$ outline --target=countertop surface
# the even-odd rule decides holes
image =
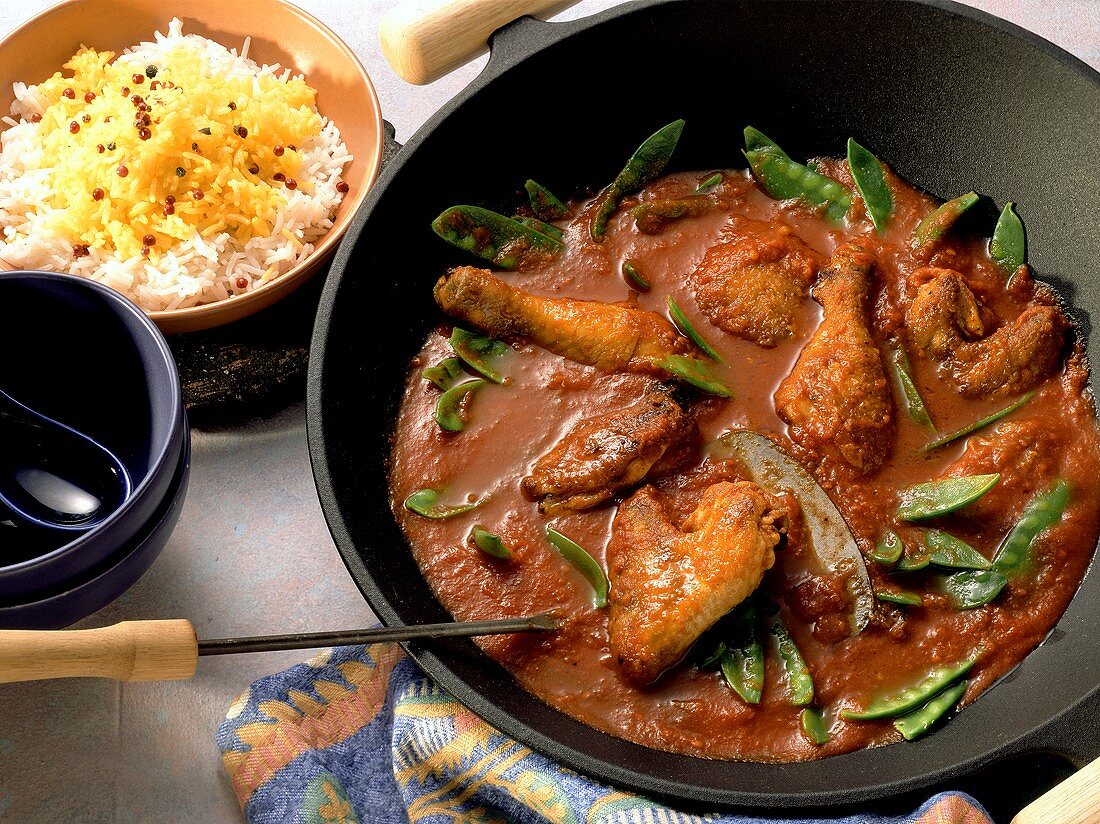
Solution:
[[[329,535],[315,493],[305,440],[304,403],[299,400],[269,417],[193,429],[194,452],[190,488],[179,525],[154,567],[123,597],[77,626],[100,626],[127,619],[188,618],[203,638],[348,628],[372,624],[373,617],[343,565]],[[82,679],[25,685],[0,685],[0,821],[235,822],[243,820],[219,761],[213,735],[231,701],[256,678],[306,659],[310,653],[288,652],[204,659],[190,681],[125,685],[103,680]],[[385,114],[402,142],[479,72],[485,57],[424,88],[403,83],[386,64],[377,46],[377,21],[393,0],[297,0],[327,24],[360,56],[374,82]],[[1023,25],[1100,68],[1100,0],[971,0],[971,4]],[[0,32],[7,32],[51,4],[40,0],[7,0],[0,5]],[[557,19],[581,17],[617,4],[612,0],[584,0]]]

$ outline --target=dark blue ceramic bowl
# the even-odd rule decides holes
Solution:
[[[0,602],[0,629],[58,629],[79,620],[106,606],[128,589],[148,570],[165,545],[178,519],[183,504],[189,476],[190,440],[186,438],[167,493],[153,516],[138,533],[120,549],[119,553],[99,568],[94,569],[78,582],[73,582],[54,591],[43,593],[26,602],[6,605]]]
[[[60,546],[56,537],[36,534],[27,527],[6,527],[0,531],[0,605],[31,603],[46,593],[62,591],[87,581],[92,571],[115,562],[155,520],[173,491],[189,434],[174,360],[162,335],[141,309],[113,290],[83,278],[46,272],[0,272],[0,388],[45,415],[82,431],[112,450],[126,464],[135,485],[132,495],[108,520]]]

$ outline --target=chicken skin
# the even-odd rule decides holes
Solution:
[[[705,489],[698,506],[677,529],[655,488],[644,486],[619,506],[606,554],[611,584],[608,626],[611,651],[623,675],[634,684],[647,685],[678,662],[702,633],[751,594],[774,563],[774,551],[788,514],[780,502],[752,482],[720,482]]]
[[[925,266],[914,272],[910,281],[919,286],[906,314],[909,340],[932,358],[943,363],[945,377],[967,398],[996,398],[1020,394],[1036,386],[1058,366],[1065,341],[1066,322],[1056,306],[1031,304],[1014,320],[1003,325],[987,336],[977,301],[961,274],[953,270]]]
[[[529,340],[558,355],[609,372],[664,373],[658,365],[666,356],[689,353],[690,347],[667,320],[657,314],[627,305],[563,298],[558,299],[535,296],[509,285],[486,270],[468,266],[451,269],[435,284],[434,297],[444,311],[493,337]]]
[[[699,307],[714,325],[731,334],[770,348],[794,334],[796,312],[822,264],[818,255],[794,235],[788,227],[779,227],[711,247],[690,277]]]
[[[539,510],[549,514],[562,511],[580,511],[600,505],[617,493],[641,482],[653,468],[663,462],[671,465],[695,432],[694,422],[673,398],[668,387],[662,384],[652,384],[644,394],[627,407],[581,421],[575,425],[553,449],[535,463],[530,475],[524,478],[521,489],[528,498],[539,501]]]
[[[875,471],[888,456],[893,446],[895,427],[893,400],[881,356],[868,330],[866,306],[874,255],[857,240],[837,249],[813,293],[825,311],[822,322],[802,351],[790,375],[780,385],[775,396],[778,415],[790,425],[790,436],[795,442],[819,455],[839,459],[863,476]]]

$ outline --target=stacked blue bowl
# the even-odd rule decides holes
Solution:
[[[129,588],[149,568],[166,543],[182,508],[189,473],[190,439],[176,367],[165,339],[140,308],[109,288],[79,277],[41,272],[9,272],[0,274],[0,390],[45,416],[87,435],[116,455],[129,472],[133,491],[98,524],[87,530],[43,529],[0,511],[0,628],[56,628],[68,625],[105,606]],[[0,450],[5,449],[4,438],[17,436],[0,426]]]

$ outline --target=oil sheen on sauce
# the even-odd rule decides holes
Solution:
[[[556,611],[568,620],[556,635],[488,637],[478,643],[535,696],[593,727],[650,747],[703,757],[765,761],[805,760],[900,740],[890,723],[845,721],[836,714],[884,690],[913,683],[932,667],[953,663],[981,650],[964,703],[969,703],[1040,643],[1069,603],[1093,555],[1100,521],[1100,446],[1084,357],[1075,353],[1009,421],[1043,421],[1047,434],[1041,462],[1000,467],[1004,489],[1041,489],[1055,477],[1068,479],[1073,491],[1066,515],[1035,544],[1035,574],[1011,583],[994,604],[960,612],[932,591],[922,608],[887,608],[889,618],[846,640],[822,644],[784,601],[784,616],[814,676],[817,699],[833,729],[829,743],[814,747],[799,730],[799,708],[788,703],[775,654],[767,654],[763,702],[753,707],[742,701],[715,672],[684,663],[644,690],[622,680],[608,651],[606,610],[593,609],[590,586],[544,538],[548,522],[583,546],[602,564],[615,506],[548,518],[520,494],[520,480],[577,420],[626,405],[651,380],[640,376],[603,374],[520,341],[502,366],[510,381],[485,386],[472,402],[466,430],[449,435],[432,420],[438,391],[420,376],[420,370],[452,354],[446,341],[452,327],[441,314],[440,323],[412,364],[394,437],[391,470],[391,507],[427,580],[442,603],[461,621]],[[716,192],[719,209],[673,223],[657,236],[638,233],[628,207],[641,200],[688,195],[711,171],[663,177],[623,204],[612,218],[604,244],[591,242],[583,202],[573,204],[573,218],[565,222],[566,251],[537,270],[501,274],[509,283],[536,294],[613,302],[629,300],[664,315],[670,294],[724,359],[717,371],[736,396],[731,400],[702,397],[693,405],[704,445],[729,428],[748,428],[774,436],[789,448],[785,425],[776,415],[773,395],[820,320],[820,307],[807,295],[793,337],[768,350],[733,337],[712,326],[698,309],[686,277],[716,241],[743,236],[761,221],[784,225],[824,256],[854,236],[875,236],[859,205],[842,228],[798,205],[773,201],[742,171],[730,171]],[[907,418],[896,394],[898,436],[888,465],[864,480],[821,478],[862,544],[869,545],[888,527],[908,535],[893,517],[899,487],[940,477],[964,453],[965,439],[925,456],[916,452],[932,436]],[[935,202],[893,178],[896,206],[891,224],[877,242],[877,262],[869,310],[873,335],[880,346],[903,322],[909,272],[917,266],[908,248],[913,229]],[[1005,405],[1005,401],[965,400],[938,376],[936,366],[909,348],[917,382],[939,432],[951,432]],[[952,239],[957,267],[1002,322],[1017,316],[1029,297],[1004,290],[1004,275],[989,261],[984,238]],[[936,523],[990,556],[1019,514],[1028,494],[1002,495],[975,515],[968,510]],[[427,487],[445,489],[449,502],[490,495],[483,507],[452,520],[432,521],[405,511],[400,504],[412,492]],[[682,518],[695,506],[712,469],[701,453],[696,465],[658,482]],[[516,552],[513,562],[494,561],[466,541],[475,523],[499,535]],[[794,534],[763,585],[784,600],[784,553],[798,553]],[[621,276],[621,262],[633,260],[653,288],[639,295]],[[891,579],[908,589],[931,591],[932,572]],[[818,168],[849,184],[844,163],[824,160]],[[883,573],[868,561],[873,581],[882,581]]]

